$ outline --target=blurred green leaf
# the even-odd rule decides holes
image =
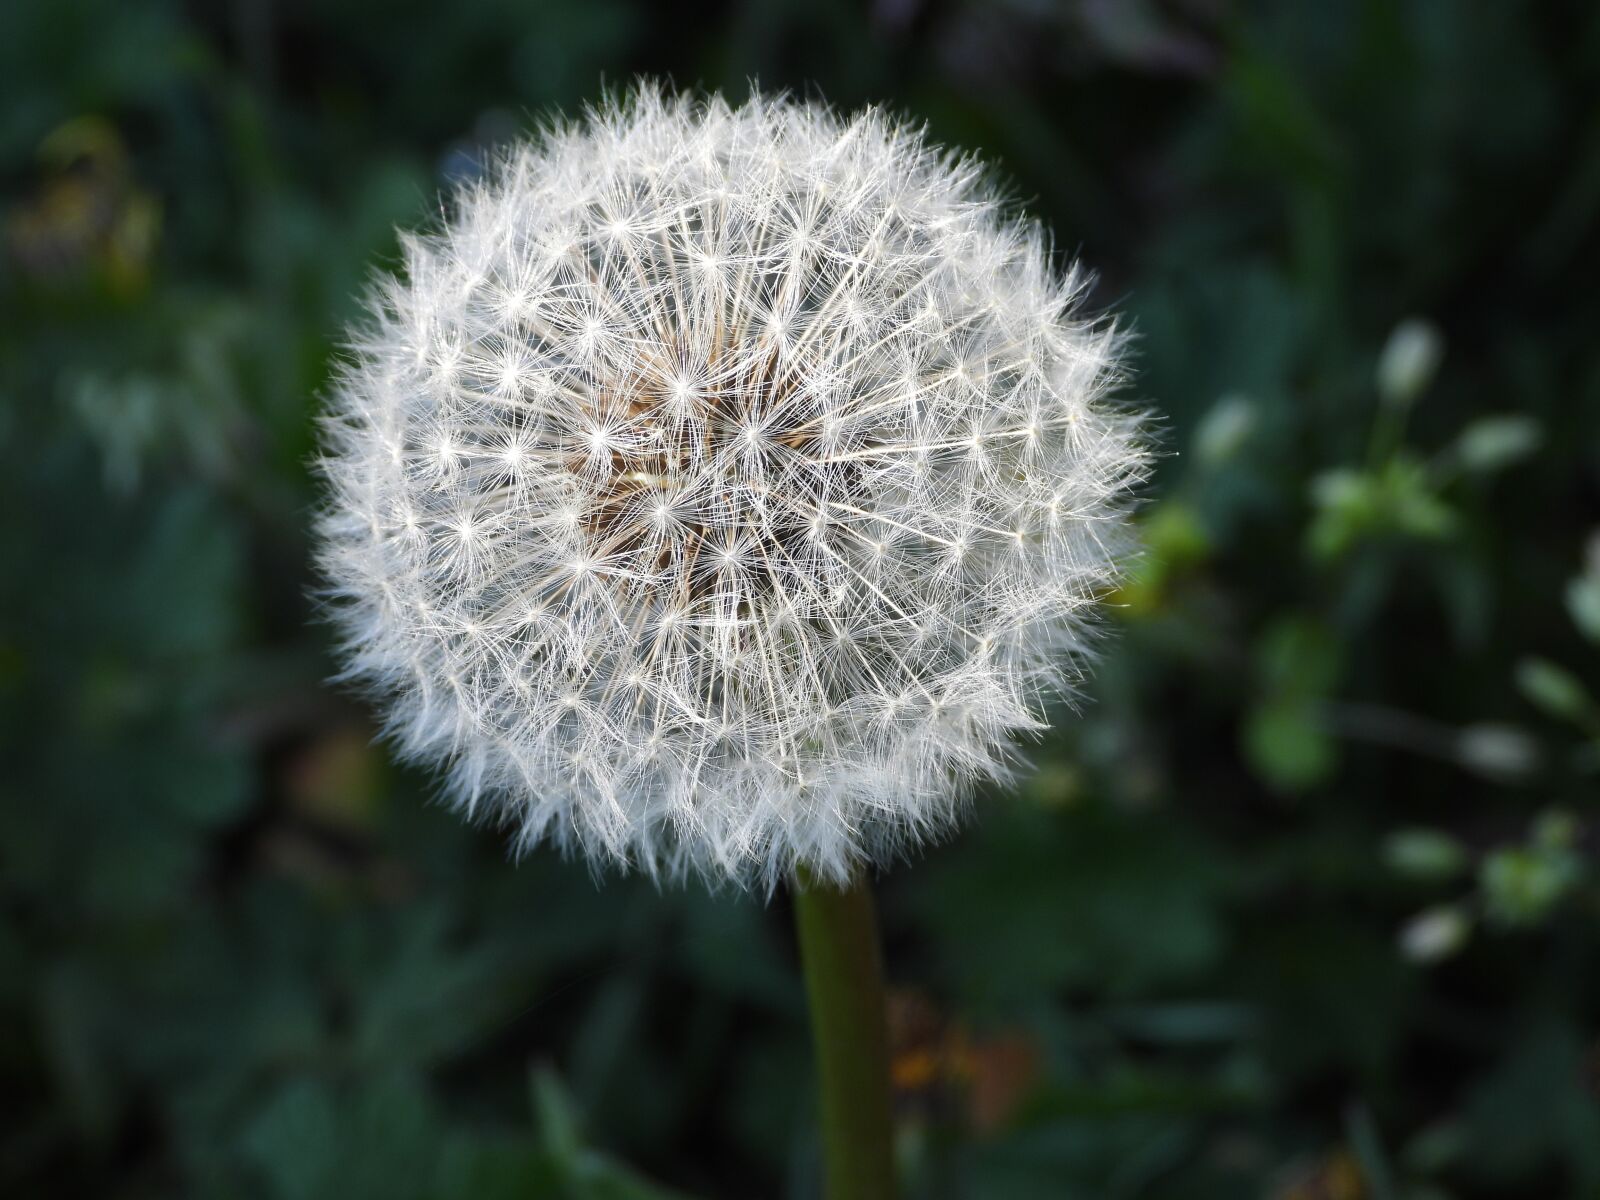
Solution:
[[[1592,642],[1600,644],[1600,571],[1576,578],[1569,582],[1566,594],[1567,607],[1572,619],[1584,636]]]
[[[267,1101],[250,1126],[243,1143],[249,1160],[268,1185],[269,1194],[281,1200],[317,1200],[334,1195],[352,1200],[421,1200],[432,1193],[441,1135],[436,1116],[415,1079],[400,1073],[382,1073],[352,1095],[339,1096],[324,1083],[305,1078],[286,1085]]]
[[[1434,542],[1452,536],[1460,527],[1456,511],[1440,496],[1423,465],[1403,456],[1396,456],[1374,473],[1341,468],[1325,472],[1312,479],[1311,496],[1317,512],[1307,534],[1307,544],[1315,560],[1329,562],[1339,559],[1361,542],[1391,536]]]
[[[1384,857],[1391,869],[1401,874],[1428,881],[1442,881],[1458,876],[1466,869],[1468,862],[1466,850],[1456,838],[1441,830],[1425,828],[1413,828],[1395,831],[1384,842]]]
[[[532,1086],[535,1112],[542,1143],[554,1167],[559,1183],[559,1194],[578,1200],[684,1200],[681,1194],[660,1188],[585,1146],[580,1137],[577,1123],[564,1090],[553,1072],[541,1067],[533,1073]]]
[[[1559,1164],[1566,1166],[1576,1196],[1600,1187],[1600,1108],[1576,1067],[1590,1050],[1584,1035],[1560,1018],[1535,1012],[1505,1031],[1506,1050],[1491,1072],[1470,1090],[1464,1110],[1466,1132],[1462,1167],[1469,1177],[1516,1191],[1516,1180],[1533,1177]]]
[[[1321,715],[1321,703],[1336,681],[1341,669],[1339,646],[1325,626],[1310,618],[1285,615],[1264,631],[1256,649],[1261,695],[1247,713],[1242,731],[1244,753],[1254,771],[1274,789],[1297,792],[1314,786],[1328,777],[1336,762],[1336,748]]]
[[[1524,926],[1540,923],[1548,917],[1555,905],[1567,896],[1584,876],[1583,864],[1576,854],[1564,847],[1500,847],[1485,856],[1480,872],[1480,882],[1488,915],[1493,921],[1510,926]]]
[[[1584,721],[1594,712],[1594,702],[1582,681],[1568,670],[1546,659],[1528,656],[1517,663],[1516,680],[1519,688],[1527,698],[1550,715],[1572,721]]]
[[[1336,751],[1332,740],[1320,721],[1316,704],[1302,698],[1287,696],[1270,700],[1251,710],[1244,727],[1244,748],[1253,770],[1272,787],[1287,791],[1298,791],[1313,787],[1327,779],[1336,764]]]
[[[1139,1039],[1170,1045],[1194,1045],[1235,1042],[1255,1031],[1259,1016],[1246,1007],[1232,1002],[1188,1002],[1120,1005],[1102,1012],[1101,1017],[1118,1031]]]
[[[1170,500],[1151,509],[1139,526],[1143,542],[1143,553],[1116,594],[1115,603],[1133,616],[1148,615],[1161,607],[1168,581],[1186,568],[1204,559],[1211,547],[1211,541],[1197,514],[1179,501]]]
[[[1310,185],[1327,186],[1342,162],[1336,132],[1323,117],[1303,86],[1305,80],[1286,69],[1282,62],[1241,45],[1230,58],[1222,88],[1250,144],[1273,170]]]
[[[531,1077],[533,1105],[537,1125],[546,1150],[561,1170],[570,1172],[576,1168],[582,1152],[576,1120],[564,1089],[555,1074],[548,1068],[541,1067],[534,1070]]]
[[[952,848],[937,875],[915,874],[907,880],[915,910],[932,931],[947,985],[983,1009],[1004,1009],[1060,987],[1093,985],[1114,995],[1135,992],[1164,980],[1182,979],[1214,962],[1222,947],[1217,908],[1222,881],[1216,861],[1196,852],[1195,833],[1094,808],[1024,813],[1009,801],[1006,812],[993,814],[981,833]]]
[[[1397,1194],[1393,1170],[1375,1124],[1371,1111],[1365,1104],[1354,1104],[1347,1109],[1345,1120],[1350,1142],[1360,1164],[1367,1195],[1373,1200],[1396,1200]]]
[[[1581,832],[1578,820],[1574,814],[1562,809],[1548,809],[1538,815],[1532,828],[1531,841],[1534,846],[1543,851],[1560,852],[1573,848],[1578,840]]]
[[[1262,635],[1255,651],[1264,686],[1276,692],[1295,697],[1315,697],[1326,694],[1337,681],[1342,665],[1339,644],[1327,627],[1315,619],[1296,615],[1278,618]]]
[[[1324,472],[1314,477],[1311,483],[1311,498],[1318,511],[1317,517],[1308,534],[1308,543],[1315,558],[1329,561],[1345,553],[1360,540],[1367,530],[1376,526],[1381,504],[1375,479],[1357,470],[1339,468]]]

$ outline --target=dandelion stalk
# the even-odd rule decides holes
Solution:
[[[873,897],[864,872],[843,887],[822,882],[802,870],[792,891],[799,945],[809,1000],[818,1078],[828,1200],[885,1200],[895,1195],[885,997]]]

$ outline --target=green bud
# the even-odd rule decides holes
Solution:
[[[1385,403],[1401,406],[1409,405],[1426,389],[1433,379],[1443,355],[1442,340],[1435,326],[1428,321],[1414,318],[1402,322],[1392,332],[1379,358],[1376,373],[1376,385],[1380,397]]]
[[[1389,867],[1397,873],[1418,879],[1443,880],[1459,874],[1467,865],[1468,854],[1458,840],[1443,831],[1425,828],[1398,830],[1389,836],[1384,843],[1383,856]]]
[[[1423,911],[1407,922],[1401,931],[1399,938],[1401,952],[1409,960],[1421,964],[1438,962],[1453,955],[1463,947],[1471,933],[1471,920],[1458,905],[1440,905]]]

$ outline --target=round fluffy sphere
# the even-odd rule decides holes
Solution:
[[[652,872],[770,885],[801,867],[833,880],[948,829],[976,779],[1005,774],[1013,734],[1042,728],[1041,706],[1082,671],[1086,617],[1116,572],[1127,492],[1145,470],[1135,419],[1107,404],[1119,342],[1112,329],[1074,316],[1079,279],[1053,273],[1041,231],[1006,214],[973,163],[954,159],[874,111],[845,120],[816,105],[758,98],[736,108],[647,90],[505,154],[482,184],[464,190],[440,232],[405,242],[405,275],[381,285],[327,421],[322,554],[350,671],[386,696],[389,731],[409,758],[446,763],[454,799],[515,829],[521,847],[543,839]]]

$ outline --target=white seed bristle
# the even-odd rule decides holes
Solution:
[[[1015,734],[1042,728],[1042,705],[1082,674],[1093,602],[1115,580],[1129,492],[1146,471],[1137,420],[1105,399],[1117,380],[1118,335],[1075,314],[1082,278],[1053,273],[1039,228],[1008,217],[972,162],[949,158],[877,111],[844,119],[819,106],[761,97],[738,107],[645,89],[507,153],[482,184],[464,190],[439,233],[405,241],[406,272],[381,284],[327,421],[322,555],[350,674],[386,696],[388,729],[407,758],[448,763],[452,798],[515,829],[519,849],[543,839],[669,878],[689,872],[768,888],[801,866],[835,881],[949,830],[976,780],[1005,775]]]

